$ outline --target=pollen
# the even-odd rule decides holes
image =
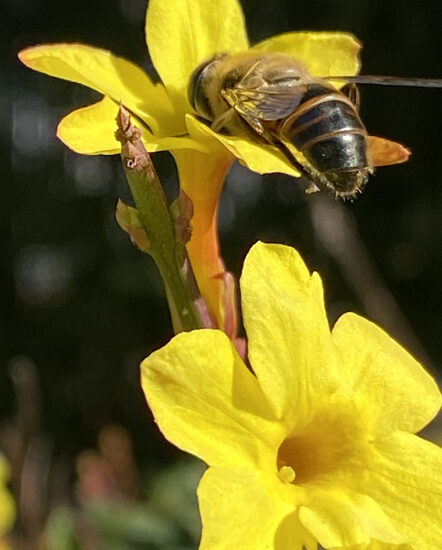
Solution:
[[[278,474],[279,477],[282,482],[287,484],[295,482],[294,481],[296,476],[295,472],[292,467],[288,466],[284,466],[279,469]]]

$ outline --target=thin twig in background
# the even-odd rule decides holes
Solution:
[[[338,265],[349,286],[360,299],[369,318],[380,325],[388,332],[412,351],[426,366],[431,368],[432,363],[425,349],[405,317],[394,297],[384,282],[359,235],[353,216],[344,205],[332,198],[322,193],[307,197],[316,238],[325,250]]]
[[[15,392],[16,402],[16,415],[3,431],[4,446],[12,467],[12,488],[17,505],[18,512],[17,533],[17,548],[23,549],[34,548],[44,528],[49,507],[48,498],[48,482],[51,465],[52,449],[52,443],[41,431],[40,427],[41,411],[41,399],[40,382],[37,370],[33,362],[26,356],[17,356],[11,361],[9,370]]]

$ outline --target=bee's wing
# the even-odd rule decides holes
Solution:
[[[402,163],[407,161],[411,153],[406,147],[396,142],[373,136],[368,136],[367,139],[368,154],[373,167],[380,166],[384,166]]]
[[[226,98],[232,107],[236,109],[239,113],[246,113],[259,119],[269,121],[282,119],[292,113],[299,104],[305,92],[305,86],[297,80],[294,80],[292,85],[284,84],[270,84],[254,88],[254,89],[238,86],[230,91],[230,99]]]
[[[437,88],[442,88],[442,79],[432,79],[408,77],[378,76],[380,75],[358,75],[354,76],[331,76],[325,77],[326,80],[345,81],[343,82],[358,84],[371,84],[375,85],[398,86],[416,87]]]

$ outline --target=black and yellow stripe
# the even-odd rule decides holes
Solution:
[[[367,167],[367,161],[366,140],[367,132],[361,121],[354,105],[345,95],[332,88],[320,83],[313,83],[308,85],[307,90],[302,101],[292,114],[281,121],[278,131],[279,135],[290,141],[309,161],[318,171],[325,172],[332,170],[351,171]]]

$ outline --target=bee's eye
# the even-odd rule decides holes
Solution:
[[[188,99],[190,104],[197,112],[201,116],[208,120],[212,120],[213,114],[208,97],[205,91],[206,82],[215,64],[223,55],[217,54],[199,65],[192,74],[189,82],[188,91]]]
[[[202,75],[207,66],[211,63],[212,59],[201,64],[196,68],[192,74],[189,82],[188,91],[188,98],[189,102],[194,109],[198,110],[196,106],[197,101],[196,94],[198,94],[202,79]]]

